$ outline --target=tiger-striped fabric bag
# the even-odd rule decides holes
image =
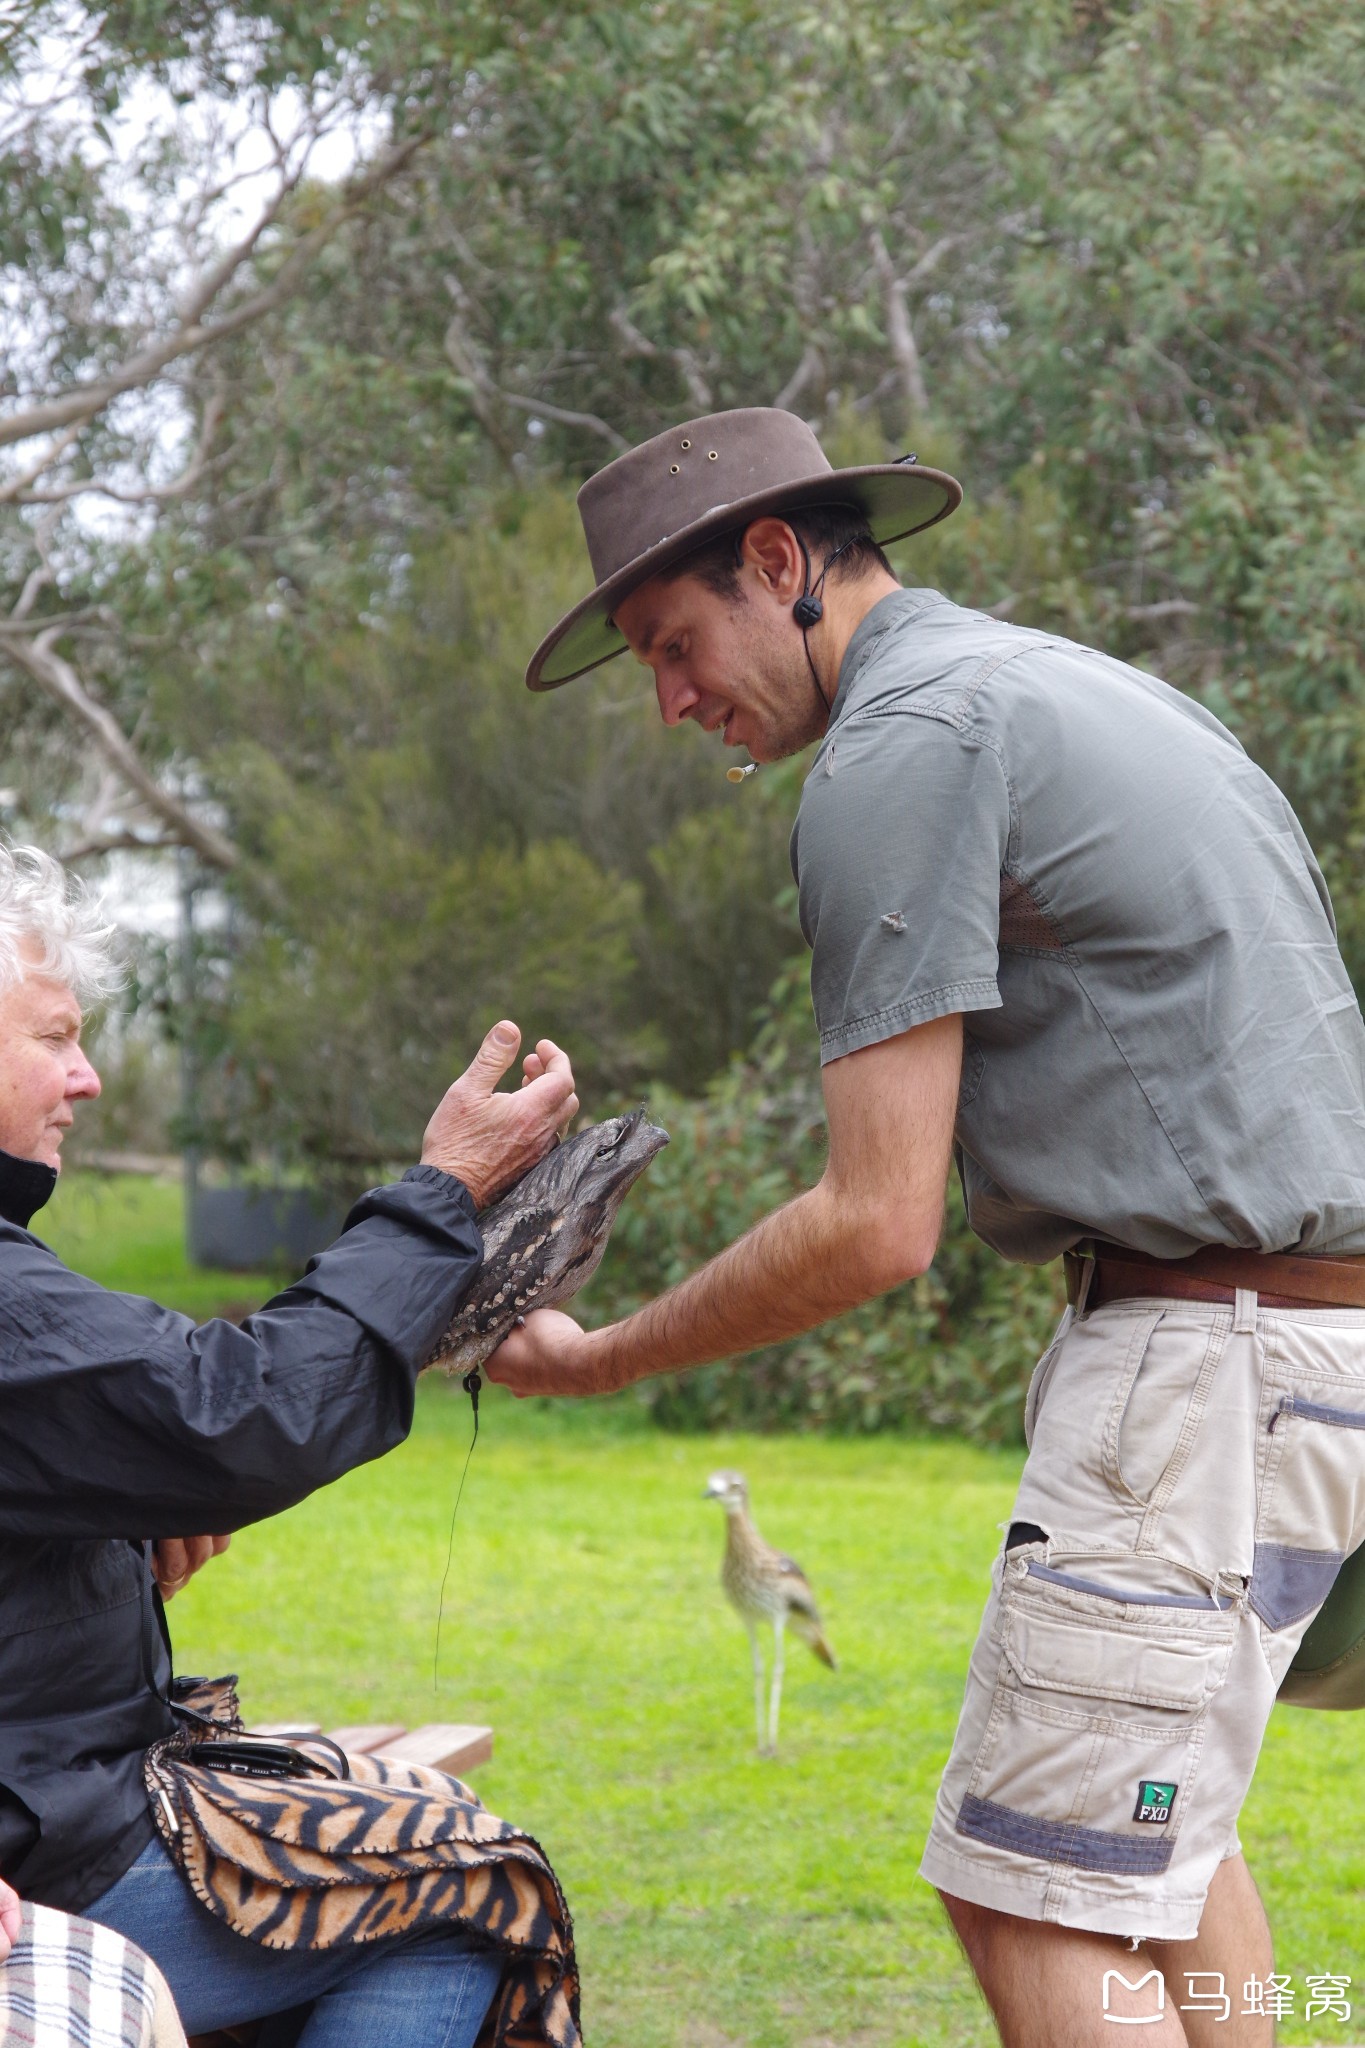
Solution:
[[[295,1775],[257,1775],[251,1764],[253,1739],[239,1717],[235,1677],[176,1681],[172,1703],[182,1726],[146,1753],[144,1775],[161,1838],[201,1902],[235,1932],[270,1948],[317,1949],[367,1942],[453,1922],[503,1955],[505,1971],[476,2048],[581,2048],[578,1977],[570,1912],[549,1861],[534,1838],[487,1812],[469,1786],[433,1768],[356,1753],[342,1759],[334,1745],[295,1740],[304,1767]],[[264,1743],[258,1753],[278,1764],[279,1746]]]

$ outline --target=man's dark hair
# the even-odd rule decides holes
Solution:
[[[872,535],[863,512],[850,504],[830,503],[778,513],[803,542],[811,558],[813,582],[836,551],[842,550],[828,572],[830,582],[857,579],[876,566],[892,574],[887,557]],[[740,551],[747,524],[709,541],[661,573],[667,583],[692,575],[725,599],[736,600],[739,592]]]

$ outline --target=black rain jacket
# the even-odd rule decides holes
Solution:
[[[483,1252],[468,1191],[437,1168],[422,1166],[359,1199],[336,1243],[310,1263],[306,1275],[238,1327],[222,1320],[201,1326],[148,1300],[109,1291],[72,1272],[25,1227],[56,1184],[50,1169],[0,1153],[0,1745],[0,1872],[26,1899],[74,1911],[92,1903],[131,1866],[154,1833],[142,1779],[142,1752],[169,1731],[170,1640],[149,1565],[152,1539],[228,1532],[276,1513],[403,1440],[411,1426],[417,1373],[474,1280]]]

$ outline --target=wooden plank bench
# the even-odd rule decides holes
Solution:
[[[493,1729],[479,1724],[430,1723],[408,1730],[401,1724],[349,1724],[325,1732],[317,1722],[256,1725],[252,1732],[281,1739],[292,1736],[325,1734],[347,1753],[378,1755],[432,1767],[461,1778],[493,1757]]]

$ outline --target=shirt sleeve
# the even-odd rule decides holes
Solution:
[[[55,1538],[132,1538],[223,1533],[275,1513],[403,1440],[411,1426],[416,1378],[478,1273],[483,1251],[471,1200],[461,1183],[433,1167],[418,1167],[398,1183],[369,1192],[353,1207],[341,1236],[299,1280],[238,1326],[220,1319],[201,1325],[141,1297],[112,1292],[70,1271],[41,1241],[11,1225],[0,1229],[0,1533]]]
[[[942,1016],[1001,1006],[997,981],[1000,874],[1009,847],[1010,797],[1001,763],[989,744],[944,720],[918,713],[896,712],[852,719],[827,742],[805,786],[792,848],[803,931],[812,950],[811,986],[824,1063]]]

